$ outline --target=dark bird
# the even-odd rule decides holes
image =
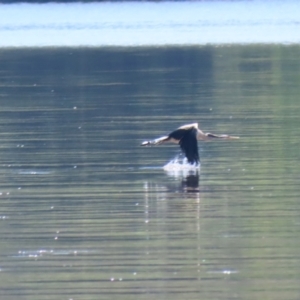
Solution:
[[[192,124],[184,125],[180,127],[166,136],[161,137],[150,141],[146,141],[141,144],[141,146],[158,145],[163,143],[167,143],[169,142],[179,144],[187,159],[190,164],[199,163],[199,159],[198,146],[197,140],[210,140],[218,138],[221,139],[239,139],[239,137],[232,136],[226,135],[217,135],[210,133],[205,133],[201,131],[198,127],[198,123],[194,123]]]

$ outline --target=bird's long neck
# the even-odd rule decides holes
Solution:
[[[205,140],[222,139],[239,139],[239,137],[227,135],[223,134],[224,135],[220,135],[209,133],[203,133],[199,128],[197,131],[197,140]]]
[[[207,140],[208,138],[206,134],[201,131],[201,130],[197,128],[197,140]]]

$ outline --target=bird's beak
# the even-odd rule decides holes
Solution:
[[[145,146],[150,145],[150,142],[148,141],[144,141],[144,142],[139,145],[141,146]]]

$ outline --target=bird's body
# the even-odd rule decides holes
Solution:
[[[195,163],[199,163],[199,159],[198,146],[197,140],[211,140],[216,138],[225,139],[237,139],[240,137],[236,137],[227,135],[217,135],[209,133],[205,133],[201,131],[198,127],[198,123],[184,125],[180,127],[166,136],[161,137],[150,141],[146,141],[141,144],[141,146],[156,145],[169,142],[179,144],[187,159],[189,163],[193,164]]]

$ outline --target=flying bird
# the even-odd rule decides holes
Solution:
[[[218,135],[210,133],[205,133],[201,131],[198,127],[198,123],[184,125],[172,132],[168,135],[152,140],[143,142],[141,146],[157,145],[169,142],[179,144],[181,149],[185,155],[187,159],[190,164],[199,163],[199,159],[198,146],[197,140],[210,140],[218,138],[219,139],[239,139],[239,137],[226,135]]]

